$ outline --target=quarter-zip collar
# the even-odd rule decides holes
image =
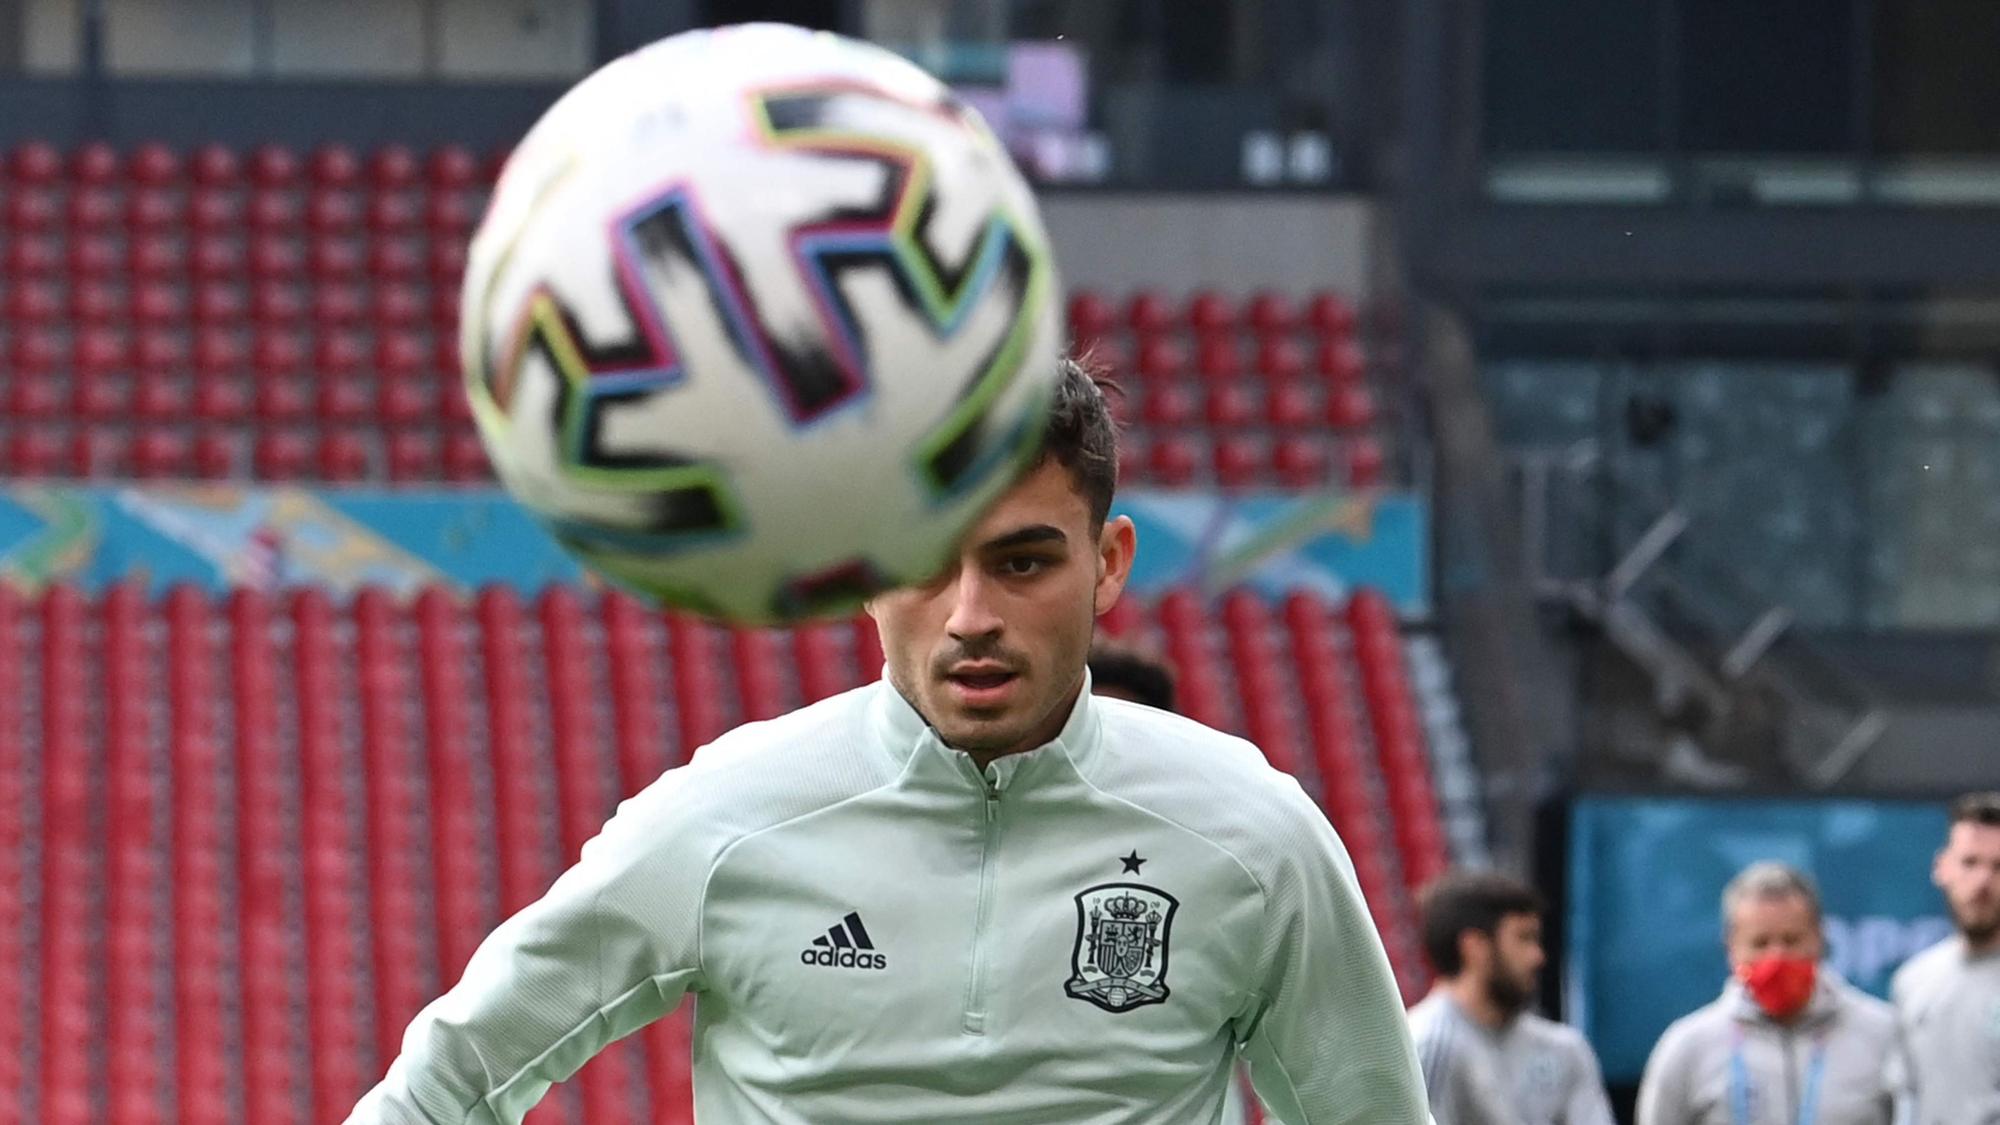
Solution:
[[[980,784],[994,792],[1029,783],[1048,773],[1050,766],[1063,766],[1087,776],[1101,747],[1101,719],[1093,702],[1091,676],[1086,668],[1080,692],[1064,724],[1054,739],[1035,749],[1003,756],[991,762],[982,781],[967,755],[946,745],[906,698],[884,677],[873,686],[877,696],[871,708],[880,751],[891,755],[901,772],[931,773],[931,764],[940,764],[969,785]]]

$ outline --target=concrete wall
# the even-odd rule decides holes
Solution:
[[[1356,296],[1368,293],[1372,259],[1380,235],[1375,204],[1361,197],[1311,194],[1157,194],[1070,192],[1044,194],[1041,205],[1067,286],[1121,294],[1144,286],[1177,296],[1202,285],[1241,295],[1265,285],[1297,293],[1330,287]]]

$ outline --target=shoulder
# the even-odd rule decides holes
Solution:
[[[1178,715],[1119,700],[1101,699],[1092,703],[1100,707],[1102,752],[1089,780],[1107,794],[1208,839],[1254,869],[1266,867],[1314,836],[1332,836],[1326,817],[1293,777],[1272,767],[1254,744]]]
[[[738,726],[697,750],[687,764],[670,771],[620,806],[616,820],[636,821],[640,831],[658,845],[674,844],[676,852],[718,852],[745,836],[832,805],[892,781],[895,770],[870,742],[868,724],[873,685],[832,697],[776,718]]]
[[[1449,1018],[1448,1002],[1439,994],[1433,992],[1408,1010],[1408,1018],[1413,1038],[1421,1044],[1442,1035],[1445,1023]]]
[[[1892,976],[1890,989],[1892,997],[1901,1000],[1907,991],[1922,986],[1923,982],[1943,973],[1957,941],[1956,937],[1946,937],[1912,956],[1901,965]]]
[[[1521,1027],[1535,1042],[1547,1048],[1569,1055],[1591,1059],[1594,1064],[1595,1056],[1588,1042],[1578,1030],[1566,1024],[1547,1018],[1535,1013],[1526,1013],[1521,1018]]]
[[[1842,1018],[1858,1029],[1886,1037],[1893,1036],[1895,1027],[1894,1009],[1890,1004],[1867,993],[1847,982],[1839,981],[1838,987],[1842,1008]]]
[[[1725,1002],[1718,999],[1673,1021],[1662,1034],[1652,1053],[1647,1068],[1649,1072],[1657,1068],[1675,1068],[1686,1065],[1688,1059],[1711,1044],[1721,1042],[1728,1037],[1732,1019]]]

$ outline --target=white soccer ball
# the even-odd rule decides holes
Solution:
[[[461,338],[468,390],[486,449],[502,481],[582,561],[616,583],[675,605],[742,623],[780,622],[846,611],[870,594],[934,574],[972,523],[1019,475],[1038,448],[1058,374],[1060,287],[1033,196],[978,115],[915,65],[866,43],[779,25],[750,25],[677,35],[606,65],[556,102],[510,159],[468,255]]]

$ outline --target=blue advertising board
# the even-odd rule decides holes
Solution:
[[[230,484],[100,488],[17,486],[0,489],[0,580],[30,589],[56,580],[89,587],[138,579],[158,589],[183,581],[212,587],[314,585],[340,593],[365,584],[403,591],[438,582],[470,589],[488,583],[508,583],[531,593],[551,583],[588,581],[577,565],[527,512],[497,489],[395,491],[262,488]],[[1302,588],[1337,600],[1358,586],[1380,590],[1408,618],[1428,613],[1427,518],[1422,498],[1408,493],[1309,493],[1221,494],[1134,491],[1120,496],[1116,510],[1135,519],[1141,544],[1132,584],[1142,594],[1182,585],[1214,591],[1245,584],[1275,596]]]
[[[1720,895],[1729,878],[1754,861],[1778,859],[1814,876],[1824,899],[1828,962],[1856,986],[1884,996],[1892,973],[1906,958],[1949,934],[1952,929],[1928,873],[1947,826],[1942,805],[1899,801],[1586,797],[1572,806],[1566,924],[1568,1017],[1593,1042],[1610,1082],[1637,1082],[1651,1048],[1670,1021],[1716,998],[1728,973],[1721,942]]]

